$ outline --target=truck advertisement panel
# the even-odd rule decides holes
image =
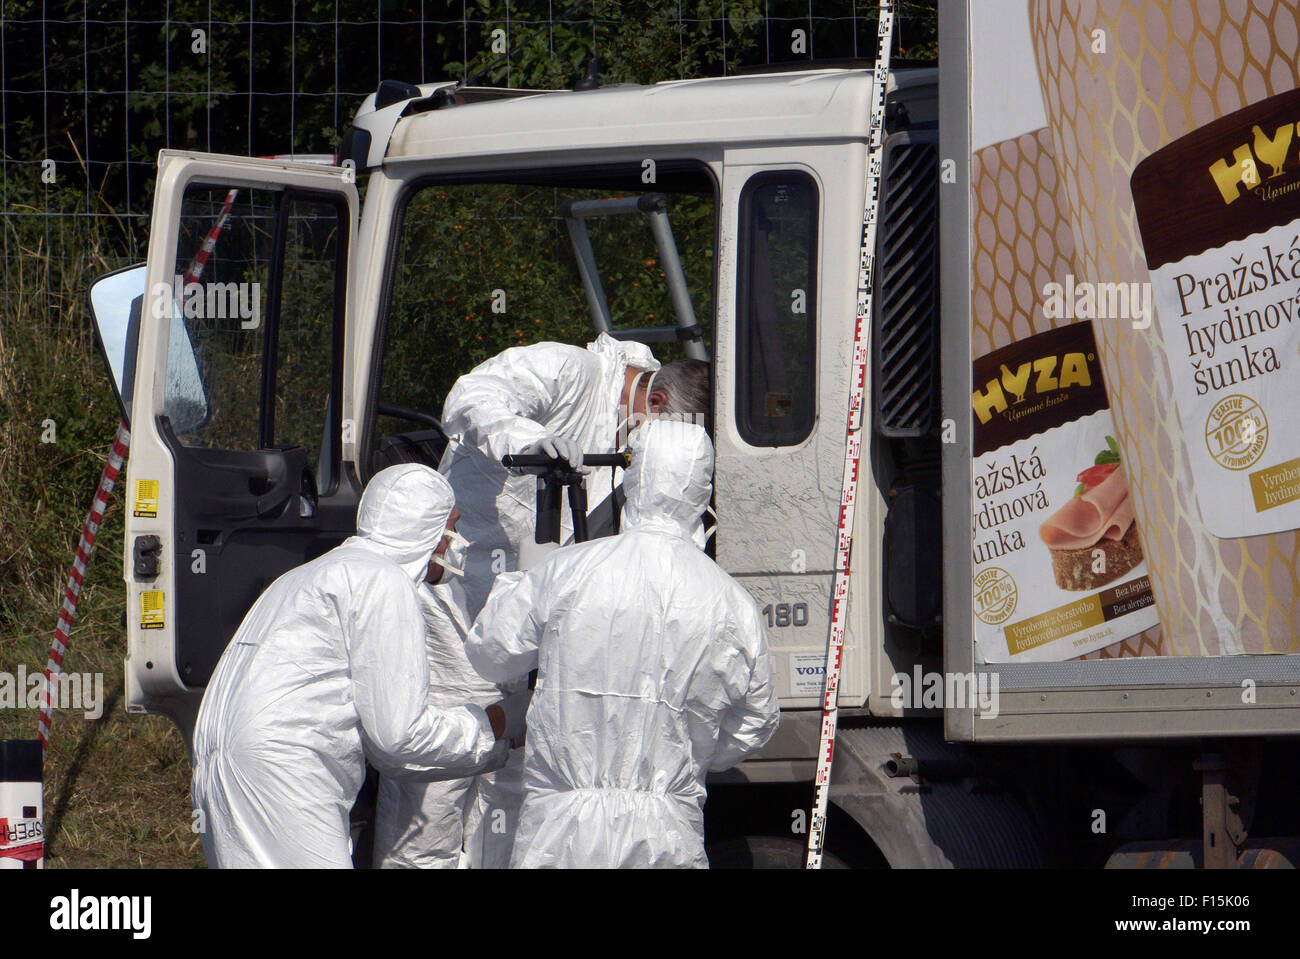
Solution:
[[[1277,2],[1270,11],[1230,2],[1077,2],[1064,0],[997,0],[970,5],[972,608],[977,658],[985,663],[1300,653],[1300,329],[1300,100],[1293,2]]]

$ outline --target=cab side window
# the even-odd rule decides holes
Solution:
[[[814,180],[804,172],[786,171],[756,174],[742,189],[739,214],[737,322],[737,429],[744,440],[754,446],[795,446],[810,436],[815,418],[816,268],[819,194]]]

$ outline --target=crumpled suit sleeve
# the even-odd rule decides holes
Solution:
[[[780,717],[778,702],[772,680],[772,669],[765,629],[756,606],[749,600],[736,610],[741,648],[750,656],[749,682],[744,696],[733,704],[721,717],[717,744],[709,769],[725,770],[767,743],[776,731]]]
[[[537,667],[539,646],[547,616],[544,606],[547,579],[544,575],[550,564],[546,563],[526,573],[504,573],[499,576],[487,601],[466,640],[465,651],[471,664],[480,675],[492,682],[505,683],[523,676]]]
[[[507,757],[508,743],[496,740],[484,708],[474,705],[445,709],[428,706],[428,669],[423,620],[414,586],[398,574],[366,584],[369,593],[363,602],[353,603],[347,638],[355,709],[359,717],[367,758],[381,773],[399,779],[425,781],[464,777],[500,767]]]
[[[558,343],[541,343],[530,346],[510,348],[479,365],[456,381],[444,404],[442,424],[446,433],[498,460],[506,454],[518,453],[551,433],[541,422],[555,408],[562,392],[585,391],[597,388],[599,361],[585,350]]]

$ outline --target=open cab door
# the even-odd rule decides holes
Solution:
[[[353,532],[360,486],[354,465],[343,458],[343,426],[351,416],[343,389],[344,344],[359,205],[350,170],[306,163],[163,151],[159,159],[147,265],[107,276],[91,290],[92,309],[131,431],[125,498],[128,655],[125,664],[127,710],[168,714],[189,738],[204,688],[225,646],[260,593],[279,575],[323,553]]]

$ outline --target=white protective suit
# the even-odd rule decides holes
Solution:
[[[622,481],[627,496],[622,533],[557,550],[543,564],[495,590],[465,644],[469,660],[484,677],[499,681],[538,668],[538,681],[528,714],[523,803],[511,864],[518,867],[591,867],[708,866],[702,842],[706,771],[728,768],[771,738],[779,720],[764,625],[752,597],[698,548],[691,536],[711,495],[712,447],[704,430],[693,424],[659,420],[642,427],[632,437],[633,460]]]
[[[518,544],[534,535],[536,523],[536,477],[510,474],[500,463],[502,455],[520,452],[548,435],[558,434],[576,442],[585,453],[614,453],[620,420],[628,413],[618,410],[627,366],[656,372],[661,366],[645,344],[621,342],[603,333],[585,348],[549,342],[508,349],[457,379],[444,404],[442,426],[452,440],[439,468],[452,484],[461,515],[457,530],[470,541],[464,583],[471,616],[478,615],[498,573],[517,569]],[[610,470],[597,470],[586,479],[590,508],[610,495]],[[572,534],[567,501],[563,513],[565,532]]]
[[[454,488],[461,515],[457,530],[470,541],[463,581],[471,620],[480,612],[498,574],[518,569],[519,543],[534,536],[536,525],[536,477],[512,474],[500,465],[502,456],[523,451],[546,436],[558,434],[577,443],[584,453],[614,453],[619,428],[630,412],[619,408],[627,366],[657,372],[661,365],[643,343],[618,341],[604,332],[585,348],[550,342],[508,349],[458,378],[444,403],[442,427],[451,439],[439,468]],[[478,795],[466,826],[466,866],[504,868],[509,862],[522,791],[522,750],[513,751],[504,769],[478,778]],[[595,508],[609,495],[611,470],[601,469],[587,476],[589,507]],[[567,500],[562,511],[562,539],[573,535]]]
[[[425,633],[416,590],[442,537],[454,502],[446,480],[426,466],[404,463],[382,471],[367,485],[357,512],[357,534],[324,555],[279,577],[256,601],[220,659],[201,703],[194,739],[193,799],[205,826],[202,842],[209,864],[216,867],[350,867],[349,813],[364,778],[367,759],[385,775],[425,780],[472,774],[504,762],[506,742],[497,743],[485,710],[475,705],[443,710],[429,705]]]
[[[383,776],[380,780],[375,817],[374,864],[378,868],[457,868],[460,862],[466,810],[476,798],[476,776],[433,782],[404,781]],[[502,692],[472,669],[464,652],[464,642],[471,624],[465,610],[464,592],[458,580],[444,576],[445,582],[419,585],[420,604],[425,623],[429,682],[429,705],[442,709],[471,703],[485,707],[502,699]]]

